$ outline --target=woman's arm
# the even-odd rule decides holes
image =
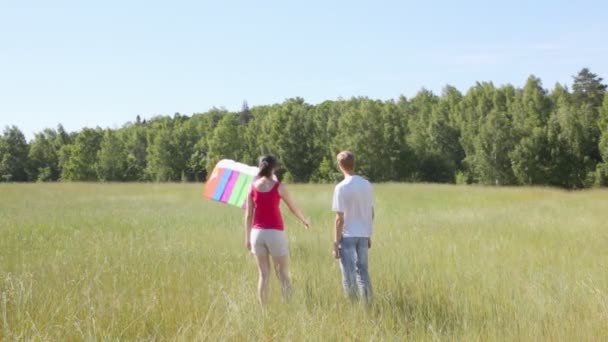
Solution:
[[[250,192],[247,197],[247,206],[245,214],[245,229],[246,237],[245,235],[246,249],[251,250],[250,234],[251,232],[253,221],[254,207],[254,203]]]
[[[281,197],[294,216],[296,216],[304,225],[306,230],[310,228],[310,223],[304,216],[300,209],[296,206],[291,197],[285,186],[281,183],[279,186],[279,193]]]

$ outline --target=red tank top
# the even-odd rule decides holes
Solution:
[[[283,230],[284,226],[279,204],[281,198],[278,190],[279,188],[279,182],[276,182],[269,192],[261,192],[256,189],[254,185],[251,186],[250,195],[252,197],[254,204],[253,228],[262,229],[274,229]]]

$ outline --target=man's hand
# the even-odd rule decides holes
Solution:
[[[334,242],[333,247],[332,254],[334,258],[339,259],[340,257],[340,251],[339,244],[338,242]]]

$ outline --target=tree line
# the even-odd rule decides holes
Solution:
[[[356,153],[358,171],[374,182],[402,181],[506,185],[545,185],[573,189],[608,185],[608,97],[603,79],[585,68],[574,77],[571,89],[558,83],[551,91],[544,89],[540,78],[530,75],[522,89],[510,85],[496,86],[490,82],[479,82],[464,93],[447,85],[439,96],[423,88],[414,97],[383,101],[360,97],[310,104],[299,98],[288,99],[279,104],[250,107],[245,103],[238,113],[214,108],[205,113],[154,117],[148,120],[137,119],[117,129],[85,128],[77,132],[67,132],[60,124],[56,129],[46,128],[29,142],[16,126],[6,127],[0,139],[0,182],[46,181],[204,181],[218,160],[228,158],[255,165],[259,154],[272,153],[280,159],[282,180],[294,182],[335,182],[339,177],[334,160],[337,151],[347,149]]]

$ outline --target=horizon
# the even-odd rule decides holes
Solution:
[[[35,134],[40,133],[46,128],[55,129],[61,125],[68,133],[78,132],[86,128],[97,129],[95,128],[106,129],[119,129],[124,126],[135,122],[138,116],[142,121],[146,121],[161,117],[171,117],[177,114],[183,116],[192,117],[195,115],[203,115],[215,109],[235,113],[240,111],[243,104],[247,103],[250,109],[257,107],[270,105],[279,104],[291,98],[296,98],[301,96],[293,96],[273,103],[250,105],[245,98],[239,105],[234,108],[228,108],[224,106],[213,106],[204,111],[198,111],[190,113],[172,112],[174,113],[160,113],[148,115],[138,114],[131,118],[127,118],[124,122],[114,124],[110,126],[105,126],[97,124],[70,129],[62,122],[58,122],[53,126],[44,127],[36,131],[25,132],[20,126],[8,123],[0,128],[3,130],[8,127],[15,126],[20,129],[29,143],[35,138]],[[442,96],[443,89],[447,87],[454,87],[464,95],[467,91],[478,83],[491,83],[498,88],[510,86],[520,89],[524,86],[510,83],[496,84],[490,80],[479,80],[466,89],[461,89],[450,84],[447,84],[438,91],[429,89],[422,87],[413,94],[409,96],[402,94],[392,98],[374,98],[364,95],[356,95],[345,97],[339,97],[331,99],[326,99],[313,103],[303,98],[305,102],[312,105],[316,105],[328,101],[340,101],[360,97],[384,101],[398,100],[401,96],[405,96],[409,100],[423,90],[428,90],[438,96]],[[543,81],[543,88],[550,93],[558,84],[570,90],[571,83],[565,83],[555,82],[552,87],[548,87]],[[528,77],[537,76],[531,73]]]
[[[300,97],[310,104],[361,96],[385,101],[403,96],[410,98],[423,88],[439,95],[445,86],[451,85],[463,93],[478,82],[491,82],[498,87],[509,84],[521,88],[530,74],[540,78],[545,89],[551,91],[556,83],[570,87],[573,76],[585,67],[602,78],[608,77],[608,49],[601,44],[608,25],[602,17],[608,10],[608,4],[600,1],[566,2],[555,3],[544,0],[531,4],[521,0],[503,4],[490,4],[480,1],[435,4],[388,1],[372,3],[311,1],[305,6],[268,1],[254,4],[243,1],[224,3],[181,1],[169,4],[108,1],[103,4],[82,4],[74,1],[14,3],[0,4],[0,30],[11,34],[0,41],[0,126],[16,125],[30,141],[36,132],[62,124],[67,131],[74,132],[86,127],[118,128],[139,116],[146,119],[161,115],[205,113],[214,107],[238,112],[244,100],[252,107],[280,103],[289,98]]]

